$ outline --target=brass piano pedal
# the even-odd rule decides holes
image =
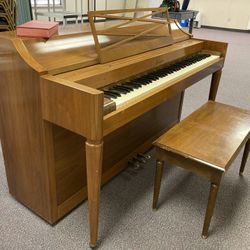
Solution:
[[[140,163],[136,160],[138,159],[133,158],[133,159],[128,161],[129,166],[135,170],[139,169],[140,167]]]
[[[145,164],[147,162],[146,158],[141,156],[141,155],[138,154],[136,158],[135,156],[134,159],[135,159],[139,162]]]
[[[146,163],[145,159],[141,158],[143,157],[136,156],[134,157],[133,158],[134,163],[135,161],[136,167],[133,169],[138,170],[144,169],[143,165],[141,165]]]
[[[151,159],[151,155],[147,154],[144,154],[140,153],[137,155],[146,160],[147,160]]]

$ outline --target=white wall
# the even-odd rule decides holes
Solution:
[[[250,0],[190,0],[189,9],[197,10],[201,12],[201,24],[204,25],[218,27],[238,29],[250,29]],[[138,7],[159,7],[163,0],[138,0]],[[123,9],[125,5],[125,0],[107,0],[107,5],[108,9]],[[74,11],[75,9],[75,0],[66,0],[67,4],[67,10]],[[96,0],[97,4],[97,10],[105,9],[105,0]],[[83,0],[84,6],[84,11],[86,14],[87,8],[87,0]],[[80,11],[80,0],[78,0],[78,11]],[[180,4],[182,5],[183,0],[180,0]],[[127,1],[133,1],[129,0]]]
[[[226,28],[241,29],[250,29],[248,26],[248,22],[250,21],[250,0],[190,0],[189,9],[201,11],[202,25],[218,27]],[[139,0],[139,7],[158,7],[162,2],[162,0]],[[183,0],[181,0],[179,5],[183,6],[182,5]]]
[[[242,29],[247,29],[248,21],[250,17],[250,0],[209,0],[211,1],[204,0],[190,0],[190,9],[200,10],[202,17],[202,25],[221,27],[227,28]]]
[[[123,9],[124,7],[124,0],[107,0],[107,5],[108,9]],[[66,0],[67,8],[67,10],[72,11],[76,10],[75,9],[75,0]],[[96,4],[97,10],[104,10],[105,8],[105,0],[96,0]],[[83,0],[84,12],[88,11],[87,10],[87,0]],[[90,1],[90,8],[93,9],[93,4],[94,0]],[[80,6],[80,1],[82,0],[77,0],[78,9]]]

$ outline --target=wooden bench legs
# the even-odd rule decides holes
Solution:
[[[210,191],[208,201],[205,218],[202,233],[202,238],[206,239],[208,236],[208,232],[212,216],[213,216],[213,213],[216,201],[217,195],[219,189],[220,183],[212,183],[211,181]]]
[[[220,172],[216,171],[216,174],[212,173],[215,171],[211,171],[210,179],[211,183],[210,191],[208,201],[205,218],[202,232],[202,236],[203,238],[207,238],[208,237],[208,233],[209,227],[213,213],[216,201],[217,194],[219,189],[220,183],[223,173],[224,172]],[[158,200],[160,191],[161,181],[163,173],[164,164],[164,160],[157,160],[156,163],[156,168],[154,184],[153,205],[153,209],[157,209]]]
[[[250,139],[249,139],[246,144],[245,147],[243,155],[241,164],[240,169],[240,170],[239,174],[242,175],[244,171],[245,166],[246,164],[250,149]]]
[[[208,236],[208,231],[212,216],[216,201],[217,194],[219,189],[220,183],[222,176],[217,175],[216,178],[216,180],[212,180],[211,183],[210,191],[209,195],[207,208],[206,212],[205,219],[202,232],[202,236],[205,240]],[[240,175],[242,175],[246,164],[250,149],[250,139],[249,139],[246,144],[245,146],[243,155],[241,163],[240,171]]]

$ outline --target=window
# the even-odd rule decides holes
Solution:
[[[48,0],[31,0],[32,7],[33,5],[34,7],[34,3],[35,1],[37,5],[48,5]],[[56,6],[57,5],[61,5],[62,4],[62,0],[54,0]],[[53,5],[53,0],[49,0],[50,4]]]

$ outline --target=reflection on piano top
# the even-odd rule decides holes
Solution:
[[[48,40],[40,38],[16,37],[15,32],[4,32],[0,34],[0,38],[8,39],[14,42],[17,40],[23,43],[23,50],[27,50],[28,54],[34,58],[45,70],[52,74],[61,73],[67,71],[81,68],[97,64],[98,61],[93,38],[89,23],[85,23],[80,25],[72,25],[60,26],[59,30],[59,34],[52,37]],[[122,21],[107,21],[105,22],[96,24],[97,30],[105,29],[118,24]],[[101,43],[108,44],[115,41],[116,37],[111,39],[105,36],[101,36]]]

